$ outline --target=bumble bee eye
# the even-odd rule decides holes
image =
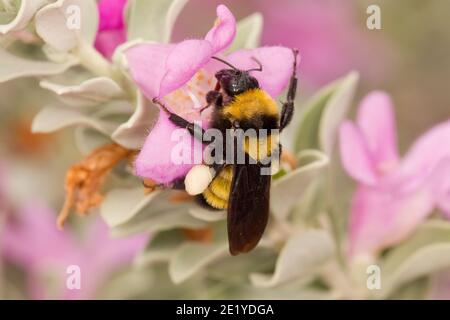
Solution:
[[[253,89],[258,88],[259,88],[259,84],[256,78],[252,77],[249,77],[249,88]]]

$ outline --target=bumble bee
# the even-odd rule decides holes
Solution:
[[[261,173],[261,169],[272,165],[262,160],[277,152],[281,154],[281,147],[280,143],[274,143],[270,134],[263,138],[258,135],[244,138],[240,146],[234,139],[233,146],[234,150],[240,149],[244,151],[245,161],[241,163],[237,161],[235,155],[232,162],[215,163],[210,166],[215,173],[211,174],[209,168],[203,165],[195,167],[191,170],[183,181],[175,183],[176,187],[185,189],[192,195],[200,193],[204,203],[215,209],[226,209],[229,246],[230,254],[235,255],[250,251],[257,245],[263,234],[268,221],[271,175]],[[215,75],[217,82],[216,88],[206,95],[206,107],[214,106],[210,127],[219,130],[223,137],[227,135],[226,131],[238,129],[245,131],[251,129],[258,131],[264,129],[268,132],[281,132],[290,122],[293,116],[297,82],[296,72],[298,51],[293,49],[294,58],[293,71],[288,88],[286,102],[283,102],[280,115],[276,103],[266,92],[261,89],[257,80],[250,72],[263,71],[263,66],[257,59],[253,58],[260,68],[247,70],[241,70],[226,61],[216,57],[212,57],[230,67],[219,71]],[[182,128],[186,128],[193,136],[203,140],[204,130],[194,124],[169,111],[162,103],[155,99],[165,112],[169,113],[169,119],[176,125]],[[256,145],[266,144],[266,148],[253,150],[249,149],[250,142],[256,142]],[[199,181],[206,181],[203,186],[199,186]],[[228,158],[226,152],[225,146],[223,157]]]

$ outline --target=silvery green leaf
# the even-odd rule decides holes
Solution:
[[[70,59],[63,63],[56,63],[45,61],[30,60],[15,56],[5,50],[0,48],[0,83],[19,78],[29,76],[45,76],[58,74],[65,71],[79,62],[75,59]]]
[[[441,297],[433,295],[433,289],[431,286],[429,278],[424,277],[413,281],[409,282],[402,286],[397,290],[396,290],[390,295],[389,299],[402,300],[422,300],[426,299],[439,300],[448,300],[448,296]]]
[[[182,244],[186,242],[186,238],[179,228],[174,230],[171,230],[160,232],[153,236],[146,247],[135,259],[134,264],[139,268],[143,268],[158,262],[168,262]]]
[[[173,26],[179,14],[187,2],[187,0],[130,0],[128,7],[129,12],[128,15],[129,19],[128,24],[128,39],[131,40],[140,39],[148,41],[162,42],[165,43],[169,42],[171,35]]]
[[[256,12],[239,21],[237,25],[237,31],[236,36],[231,46],[227,51],[232,52],[241,49],[249,49],[258,47],[261,39],[262,30],[263,26],[263,17],[261,13]]]
[[[233,284],[240,285],[244,283],[250,284],[249,279],[249,274],[257,272],[263,273],[266,272],[271,272],[274,268],[278,254],[272,249],[266,249],[259,246],[248,253],[236,256],[232,256],[228,255],[222,259],[218,260],[208,267],[208,277],[229,284]]]
[[[338,127],[345,118],[351,105],[355,92],[359,77],[358,73],[352,72],[341,80],[337,88],[330,98],[323,112],[320,123],[319,139],[321,148],[326,154],[331,155],[333,147],[337,134]]]
[[[189,212],[190,215],[200,220],[202,220],[208,222],[214,222],[226,219],[227,214],[225,210],[216,210],[205,208],[198,206],[190,209]]]
[[[90,127],[80,126],[75,128],[74,134],[76,147],[82,155],[88,155],[95,149],[106,144],[111,143],[111,139],[110,136]]]
[[[392,249],[382,261],[380,266],[382,279],[382,289],[381,296],[385,297],[397,288],[404,284],[426,275],[431,274],[440,270],[450,267],[450,222],[441,220],[432,220],[421,225],[415,234],[402,244]]]
[[[8,17],[7,21],[1,21],[0,28],[0,33],[5,34],[12,31],[16,31],[24,29],[28,24],[33,17],[37,10],[50,1],[47,0],[21,0],[19,8],[14,8],[16,12],[8,12]],[[6,2],[12,2],[11,0]]]
[[[44,7],[38,11],[35,17],[36,32],[45,42],[60,51],[67,52],[77,47],[81,42],[89,44],[93,43],[97,33],[98,23],[98,11],[96,2],[93,0],[59,0]]]
[[[143,187],[136,187],[138,188],[114,189],[107,193],[100,207],[100,214],[109,227],[114,227],[119,226],[127,222],[142,210],[146,206],[159,195],[159,192],[153,192],[145,195]]]
[[[33,132],[47,133],[62,129],[71,126],[79,126],[93,129],[109,137],[112,133],[124,120],[130,113],[131,108],[127,101],[115,101],[104,105],[98,106],[99,111],[92,113],[92,111],[75,109],[65,106],[53,106],[47,107],[40,111],[35,117],[33,121],[32,128]]]
[[[106,135],[110,135],[113,131],[115,127],[113,123],[112,123],[89,116],[77,110],[59,107],[46,107],[39,112],[34,118],[32,126],[32,132],[37,133],[47,133],[59,130],[71,126],[80,126],[92,128]]]
[[[92,113],[89,109],[82,110],[87,116],[95,122],[107,123],[109,130],[106,132],[98,130],[94,127],[86,126],[80,126],[75,129],[75,141],[78,149],[84,154],[89,154],[94,149],[100,146],[111,142],[112,136],[120,125],[127,121],[132,111],[132,107],[128,101],[122,100],[118,100],[102,105],[96,106],[95,110],[100,110]]]
[[[230,299],[245,300],[249,299],[250,300],[254,299],[261,300],[276,300],[280,299],[287,300],[325,300],[333,298],[329,290],[320,289],[309,286],[306,285],[304,279],[299,281],[294,281],[277,287],[275,291],[274,288],[263,288],[250,285],[242,285],[235,288],[226,298]]]
[[[156,281],[154,273],[146,270],[137,270],[129,267],[113,277],[108,279],[100,289],[95,298],[102,300],[137,299],[141,299],[148,296],[149,289]]]
[[[148,99],[146,99],[142,93],[138,93],[138,98],[137,105],[134,112],[127,122],[123,123],[116,129],[112,135],[112,139],[123,146],[132,149],[141,149],[146,137],[152,128],[157,119],[160,110],[152,104]]]
[[[283,283],[311,275],[316,271],[332,256],[334,249],[333,241],[327,232],[319,230],[306,230],[293,235],[287,242],[283,248],[278,258],[275,269],[274,274],[265,274],[255,273],[250,276],[251,283],[258,287],[273,287]]]
[[[192,202],[188,202],[184,205],[174,204],[170,201],[176,192],[169,190],[165,190],[163,191],[155,191],[152,199],[130,218],[125,222],[112,228],[112,234],[119,236],[123,236],[147,231],[148,232],[156,232],[178,228],[200,228],[205,226],[205,222],[199,220],[192,217],[188,212],[191,207],[196,205]],[[108,215],[110,214],[105,212],[101,215]]]
[[[199,243],[187,243],[181,246],[173,256],[170,261],[169,266],[169,273],[172,280],[175,284],[181,283],[196,273],[201,271],[209,264],[227,254],[228,250],[228,245],[225,241],[222,243],[207,244]]]
[[[292,224],[300,223],[306,221],[310,221],[317,215],[323,212],[325,205],[323,190],[324,181],[326,178],[322,176],[316,179],[309,184],[304,193],[299,200],[298,204],[295,208],[292,214]]]
[[[358,79],[358,73],[352,72],[342,79],[338,80],[323,88],[310,99],[300,117],[299,129],[297,135],[295,146],[296,151],[307,149],[320,149],[330,156],[335,139],[337,128],[344,118],[350,106],[354,94]]]
[[[329,163],[329,159],[325,153],[315,150],[305,150],[299,153],[299,161],[307,157],[310,161],[305,165],[301,166],[293,171],[274,181],[271,190],[271,210],[275,217],[281,220],[285,220],[291,211],[298,203],[310,184],[318,178]]]
[[[220,224],[215,228],[214,241],[210,243],[201,243],[195,242],[183,244],[175,253],[170,260],[169,265],[169,274],[172,280],[176,285],[188,279],[195,274],[203,270],[207,266],[220,258],[228,255],[228,243],[225,230],[225,224]]]
[[[90,106],[104,103],[110,100],[123,98],[126,95],[119,85],[110,78],[102,77],[91,78],[78,84],[66,85],[68,84],[60,84],[46,80],[40,82],[41,87],[52,91],[60,97],[62,101],[70,105],[79,106]]]

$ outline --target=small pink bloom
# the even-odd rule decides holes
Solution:
[[[92,223],[82,239],[78,239],[67,228],[62,232],[57,229],[55,221],[56,215],[51,209],[38,202],[31,202],[19,210],[17,215],[12,217],[7,223],[3,230],[0,241],[1,245],[1,253],[5,259],[18,266],[22,267],[26,274],[29,294],[32,299],[93,299],[97,291],[112,273],[130,262],[135,253],[144,247],[146,239],[142,236],[123,239],[111,239],[108,235],[108,227],[99,219]],[[69,290],[66,286],[67,268],[72,265],[80,266],[81,275],[81,290]]]
[[[148,99],[158,98],[173,112],[191,121],[202,121],[202,127],[208,127],[210,109],[201,114],[198,110],[206,104],[205,97],[208,91],[213,90],[215,85],[214,73],[221,69],[225,66],[210,58],[216,55],[220,55],[233,41],[236,31],[236,22],[234,17],[225,5],[218,5],[217,10],[217,20],[213,27],[207,34],[204,39],[193,39],[174,44],[158,44],[152,43],[135,45],[126,51],[126,56],[130,72],[133,79]],[[137,176],[149,178],[157,182],[167,184],[178,178],[183,177],[193,164],[180,165],[174,164],[171,160],[171,152],[175,146],[179,145],[179,141],[171,141],[171,137],[176,127],[170,123],[165,115],[161,113],[157,123],[150,133],[144,144],[135,164]],[[239,50],[224,58],[239,69],[249,69],[257,67],[255,62],[251,57],[257,58],[263,65],[263,71],[253,73],[262,88],[274,97],[280,94],[287,84],[292,73],[293,57],[291,49],[282,47],[264,47],[250,50]],[[195,145],[189,133],[185,131],[185,136],[181,139],[187,144],[192,144],[195,152],[201,151],[202,146]]]
[[[95,42],[95,46],[99,52],[109,59],[110,59],[115,50],[118,46],[126,41],[126,31],[124,19],[124,10],[128,0],[100,0],[98,4],[99,16],[99,28]]]
[[[433,208],[437,207],[448,213],[450,196],[450,134],[450,120],[437,125],[418,139],[403,159],[399,158],[397,149],[395,120],[391,101],[388,95],[382,92],[373,92],[366,96],[359,107],[356,123],[348,121],[342,124],[340,130],[340,152],[343,165],[347,173],[359,183],[353,198],[349,229],[349,249],[352,256],[361,254],[372,255],[404,239],[432,212]]]

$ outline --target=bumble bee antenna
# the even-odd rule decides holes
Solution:
[[[212,59],[214,59],[223,63],[227,65],[233,69],[236,70],[240,70],[234,66],[230,63],[220,58],[213,56]]]
[[[255,61],[258,65],[259,66],[258,68],[254,68],[252,69],[246,70],[246,72],[255,71],[259,71],[260,73],[263,69],[262,63],[256,58],[255,57],[251,57],[251,59]]]

